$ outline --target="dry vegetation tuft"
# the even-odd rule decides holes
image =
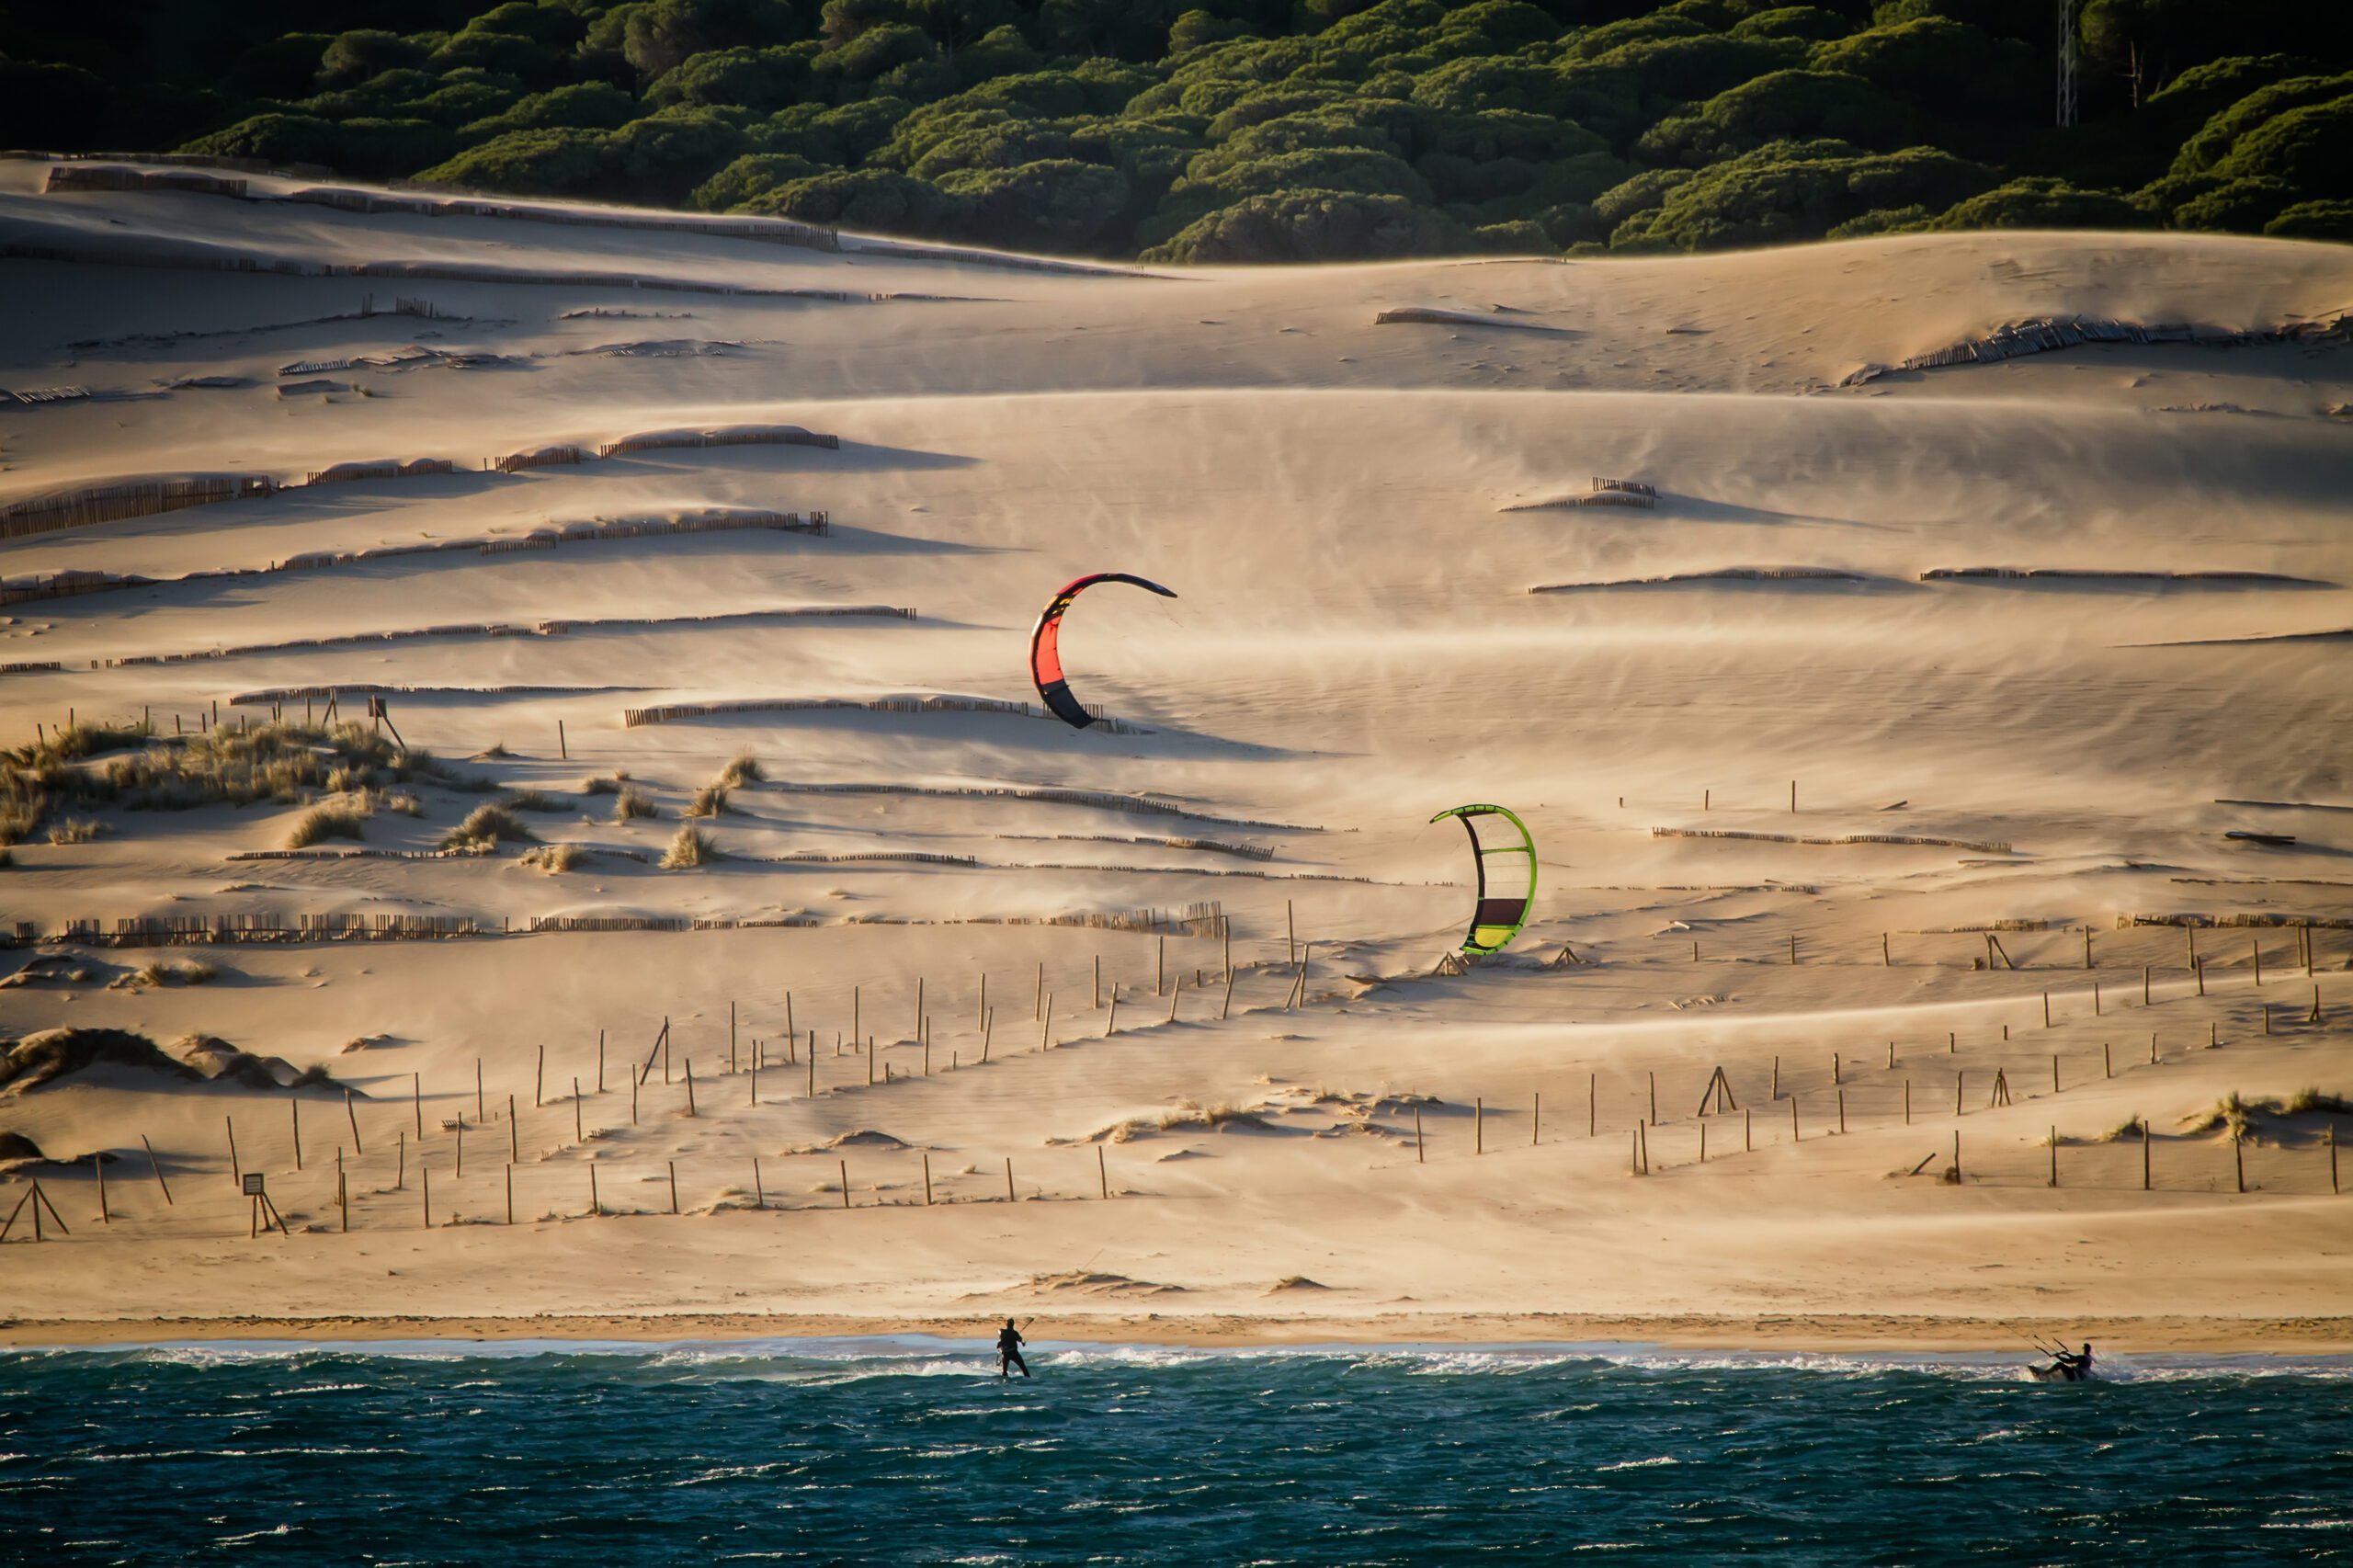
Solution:
[[[541,869],[551,874],[566,872],[576,869],[588,853],[576,844],[561,843],[547,846],[529,851],[520,858],[520,864]]]
[[[102,824],[95,820],[85,818],[65,818],[52,824],[48,830],[47,836],[50,844],[61,846],[91,842],[99,836],[104,830]]]
[[[700,788],[696,791],[684,813],[688,818],[709,818],[731,812],[730,791],[725,786],[714,781]]]
[[[476,807],[460,824],[442,837],[441,848],[476,854],[491,853],[500,842],[531,842],[535,836],[503,805],[486,803]]]
[[[287,840],[288,848],[304,848],[330,838],[364,840],[364,823],[369,812],[363,801],[322,805],[312,810],[297,822]]]
[[[659,815],[658,810],[651,795],[632,785],[620,787],[616,797],[613,821],[622,823],[634,819],[652,819]]]
[[[711,838],[698,827],[688,824],[680,827],[659,863],[663,869],[696,869],[720,857]]]
[[[152,960],[135,972],[137,982],[153,986],[176,984],[194,986],[209,983],[218,977],[218,970],[211,964],[199,960]]]
[[[749,752],[737,755],[721,770],[714,782],[722,789],[733,789],[746,784],[765,781],[766,776],[761,765]]]

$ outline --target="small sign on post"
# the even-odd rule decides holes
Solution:
[[[250,1236],[256,1237],[262,1231],[275,1226],[282,1235],[291,1235],[284,1221],[267,1193],[265,1173],[247,1170],[241,1175],[241,1191],[250,1199]]]

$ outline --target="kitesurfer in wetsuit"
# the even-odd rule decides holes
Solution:
[[[2059,1351],[2054,1358],[2054,1366],[2067,1381],[2086,1381],[2091,1374],[2094,1357],[2090,1345],[2086,1342],[2082,1345],[2079,1355]]]
[[[1001,1380],[1009,1380],[1010,1369],[1017,1366],[1026,1379],[1032,1376],[1021,1353],[1021,1347],[1026,1341],[1009,1317],[996,1337],[996,1347],[999,1358]]]

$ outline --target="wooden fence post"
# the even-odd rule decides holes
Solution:
[[[1753,1108],[1744,1108],[1742,1113],[1744,1117],[1744,1153],[1753,1153]]]
[[[932,1206],[934,1201],[931,1172],[927,1152],[922,1155],[922,1164],[925,1200],[926,1206]]]
[[[142,1143],[150,1157],[151,1170],[168,1206],[174,1206],[168,1187],[162,1175],[159,1163],[153,1149],[152,1142],[142,1134]]]
[[[2139,1117],[2143,1159],[2143,1191],[2152,1190],[2151,1140],[2151,1131],[2148,1118],[2144,1115]]]
[[[675,1216],[680,1212],[680,1209],[676,1176],[675,1159],[666,1162],[671,1206],[671,1213]]]
[[[416,1134],[421,1141],[424,1135],[421,1107],[421,1072],[413,1072],[413,1107]]]
[[[290,1094],[289,1104],[291,1127],[291,1136],[295,1168],[299,1173],[303,1167],[299,1112],[299,1096]]]
[[[1474,1096],[1474,1154],[1483,1154],[1483,1097]]]
[[[102,1151],[93,1151],[91,1157],[97,1184],[97,1193],[103,1224],[110,1226],[111,1219],[107,1190]]]
[[[1533,1098],[1533,1108],[1531,1119],[1531,1146],[1538,1146],[1540,1142],[1540,1121],[1541,1101],[1540,1091],[1535,1091]]]
[[[1415,1113],[1416,1164],[1426,1164],[1426,1146],[1421,1107],[1416,1103]]]
[[[1012,1163],[1008,1155],[1005,1161],[1008,1202],[1017,1202],[1015,1190]]]
[[[1098,1143],[1097,1150],[1098,1160],[1098,1177],[1099,1198],[1108,1201],[1108,1171],[1104,1148]]]
[[[519,1119],[516,1113],[515,1096],[511,1093],[508,1096],[508,1120],[510,1131],[510,1163],[519,1160]]]
[[[585,1128],[583,1119],[582,1097],[579,1080],[575,1074],[573,1079],[573,1101],[575,1118],[575,1139],[577,1142],[585,1143]]]
[[[364,1153],[364,1147],[357,1122],[352,1090],[345,1089],[345,1097],[347,1118],[353,1136],[354,1151],[356,1154]]]
[[[1594,1137],[1597,1131],[1597,1072],[1589,1073],[1588,1090],[1588,1138]]]
[[[756,1153],[753,1158],[755,1180],[756,1210],[764,1211],[765,1208],[764,1186],[759,1157]]]
[[[685,1083],[688,1103],[688,1117],[696,1118],[699,1114],[697,1108],[691,1068],[691,1058],[687,1058],[684,1062],[685,1072]]]
[[[592,1201],[592,1216],[601,1218],[602,1214],[600,1197],[598,1192],[597,1165],[592,1161],[588,1165]]]
[[[2054,1124],[2050,1127],[2048,1140],[2050,1157],[2050,1166],[2047,1185],[2054,1189],[2059,1186],[2057,1154],[2058,1142]]]
[[[510,1226],[514,1223],[513,1200],[513,1179],[514,1165],[512,1161],[504,1168],[505,1183],[506,1223]]]

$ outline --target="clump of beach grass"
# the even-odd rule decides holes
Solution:
[[[98,837],[104,831],[103,824],[93,819],[80,818],[66,818],[51,825],[46,835],[51,845],[68,845],[88,843]]]
[[[2219,1131],[2226,1133],[2234,1142],[2245,1140],[2255,1132],[2254,1117],[2261,1108],[2244,1099],[2238,1091],[2232,1090],[2218,1099],[2211,1109],[2202,1113],[2194,1113],[2184,1120],[2184,1131],[2192,1134]]]
[[[152,960],[135,972],[135,979],[152,987],[176,984],[192,986],[209,983],[218,977],[218,970],[211,964],[199,960]]]
[[[766,777],[761,763],[748,752],[739,754],[728,762],[716,777],[715,783],[722,789],[733,789],[746,784],[764,781]]]
[[[298,849],[312,846],[330,837],[358,841],[364,839],[364,820],[369,813],[365,801],[345,801],[321,805],[305,813],[295,824],[287,840],[287,847]]]
[[[568,812],[571,808],[564,802],[539,789],[523,789],[513,793],[503,802],[509,810],[545,813],[559,813]]]
[[[616,769],[609,775],[597,775],[587,778],[582,784],[582,792],[590,796],[618,794],[631,777],[626,769]]]
[[[479,854],[491,852],[501,842],[531,842],[534,835],[504,806],[487,802],[475,808],[461,823],[442,838],[442,849]]]
[[[539,868],[551,874],[566,872],[575,869],[586,857],[586,851],[574,843],[560,843],[546,846],[526,852],[520,858],[520,864]]]
[[[658,810],[651,795],[634,786],[622,786],[618,792],[615,801],[613,820],[618,823],[624,823],[633,819],[653,819],[659,815]]]
[[[2141,1120],[2136,1117],[2119,1123],[2097,1136],[2097,1142],[2114,1142],[2140,1137],[2143,1128]]]
[[[718,851],[710,836],[692,824],[681,825],[658,864],[665,869],[697,869],[718,858]]]
[[[730,790],[724,785],[715,781],[699,788],[683,814],[690,818],[708,818],[728,813],[732,809],[730,802]]]
[[[2297,1091],[2279,1107],[2285,1115],[2321,1113],[2342,1115],[2353,1114],[2353,1104],[2343,1096],[2323,1092],[2314,1085]]]
[[[514,756],[501,742],[494,743],[491,747],[474,756],[468,760],[480,761],[502,760],[510,758]]]

